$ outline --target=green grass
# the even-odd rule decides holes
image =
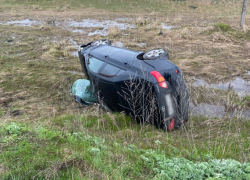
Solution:
[[[210,137],[216,140],[218,144],[214,146],[215,142],[211,142],[204,136],[201,140],[202,144],[199,145],[197,138],[192,139],[181,132],[175,132],[169,135],[149,126],[145,129],[141,131],[137,124],[133,122],[124,115],[118,114],[116,115],[105,115],[101,123],[97,123],[95,117],[89,117],[69,115],[50,119],[50,129],[40,125],[36,126],[20,123],[12,123],[2,124],[0,128],[0,134],[2,147],[1,150],[0,162],[3,173],[2,179],[75,179],[94,179],[98,178],[111,179],[122,179],[126,178],[139,179],[157,179],[161,176],[171,177],[176,176],[177,179],[189,179],[205,177],[216,177],[220,174],[226,177],[232,177],[235,175],[236,167],[241,167],[240,163],[232,160],[226,161],[219,165],[220,162],[213,158],[241,158],[245,154],[250,154],[242,151],[249,148],[249,143],[242,133],[238,134],[241,141],[238,145],[234,144],[234,148],[231,148],[232,143],[238,141],[233,138],[228,139],[229,144],[224,143],[226,138],[224,139]],[[244,173],[234,177],[240,179],[247,176],[249,170],[250,164],[242,164]],[[173,163],[180,166],[184,171],[175,175],[176,169],[168,169]],[[200,118],[191,119],[192,123],[203,123],[207,121],[198,122]],[[248,129],[249,128],[244,121],[241,127]],[[221,132],[229,127],[222,125]],[[230,133],[236,133],[233,125]],[[208,166],[203,174],[202,166]],[[196,135],[194,128],[192,133],[187,133],[190,135]],[[63,123],[59,127],[57,123],[59,120]],[[88,125],[90,121],[95,123],[91,126]],[[225,163],[232,163],[228,168]],[[237,157],[232,157],[232,154],[237,154]],[[227,152],[223,155],[223,150]]]
[[[56,1],[53,2],[49,0],[33,1],[24,0],[20,1],[14,0],[5,0],[3,4],[10,5],[23,5],[27,6],[32,5],[36,5],[46,9],[51,9],[55,8],[60,9],[64,9],[68,7],[70,7],[74,9],[81,7],[82,8],[90,8],[103,9],[108,11],[117,12],[135,12],[139,10],[141,12],[145,11],[149,12],[156,11],[165,11],[170,9],[171,7],[171,3],[160,0],[156,1],[146,0],[137,0],[139,1],[129,0],[124,1],[122,0],[102,0],[104,1],[96,0],[72,0],[68,1],[64,0]]]

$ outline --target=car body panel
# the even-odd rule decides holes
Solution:
[[[166,120],[169,124],[173,118],[176,120],[175,129],[182,125],[184,121],[188,120],[188,106],[189,94],[183,77],[179,68],[171,62],[165,57],[153,60],[143,60],[138,58],[143,52],[116,47],[109,45],[105,45],[91,46],[91,42],[80,46],[79,59],[84,72],[87,78],[91,81],[92,91],[100,102],[112,111],[123,111],[139,119],[145,119],[145,113],[150,115],[152,107],[156,109],[158,118],[160,120],[160,124],[164,124]],[[160,87],[157,81],[149,72],[156,71],[160,72],[167,81],[168,88],[164,88]],[[90,65],[94,58],[103,62],[104,62],[98,70],[92,71]],[[109,68],[116,72],[108,72]],[[181,93],[185,92],[185,96]],[[102,71],[107,73],[102,74]],[[152,100],[155,100],[153,105]],[[132,103],[133,109],[131,106]]]

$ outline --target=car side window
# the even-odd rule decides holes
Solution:
[[[96,73],[97,73],[100,68],[101,68],[104,63],[104,62],[97,59],[93,57],[90,57],[88,63],[88,67],[89,65],[90,70]]]
[[[106,64],[103,69],[99,72],[100,75],[110,77],[116,76],[117,74],[120,70],[120,68],[118,68],[112,65],[108,64]]]

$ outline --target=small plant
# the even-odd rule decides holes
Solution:
[[[11,124],[6,127],[5,128],[6,131],[8,135],[16,134],[17,135],[21,135],[22,134],[22,130],[16,123],[12,122],[11,123]]]
[[[237,161],[231,159],[225,160],[211,159],[207,162],[196,162],[190,161],[184,158],[175,158],[167,159],[163,153],[158,153],[153,150],[146,150],[144,155],[139,156],[144,162],[146,167],[152,168],[155,174],[154,179],[187,179],[185,180],[192,179],[204,179],[208,178],[213,179],[249,179],[250,177],[249,170],[250,172],[250,163],[241,163]]]
[[[233,30],[229,25],[222,23],[216,23],[214,26],[215,30],[217,31],[228,32]]]

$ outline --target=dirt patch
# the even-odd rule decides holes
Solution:
[[[17,116],[22,115],[22,114],[21,110],[15,110],[11,112],[12,117],[13,116]]]

